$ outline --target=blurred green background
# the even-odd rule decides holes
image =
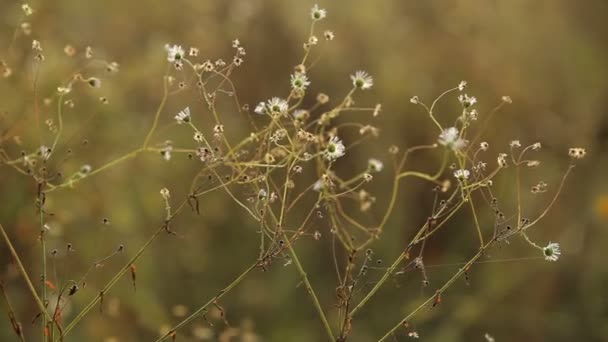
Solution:
[[[354,119],[374,124],[382,130],[381,137],[353,150],[351,157],[338,161],[338,171],[360,170],[370,155],[388,162],[387,147],[433,143],[437,133],[420,108],[408,102],[415,95],[428,102],[463,79],[469,82],[468,94],[477,96],[482,117],[508,94],[514,101],[496,115],[484,137],[492,145],[486,161],[494,163],[496,153],[506,151],[510,140],[519,139],[526,145],[540,140],[543,167],[528,174],[523,183],[531,186],[541,179],[555,187],[568,164],[567,147],[586,146],[589,156],[576,167],[552,213],[530,234],[537,243],[560,242],[564,253],[557,263],[548,263],[519,238],[492,251],[470,274],[469,285],[462,279],[443,295],[443,304],[416,317],[410,325],[426,341],[483,341],[486,332],[499,341],[608,341],[608,268],[605,262],[608,213],[608,183],[605,178],[608,143],[608,34],[606,1],[533,0],[373,1],[356,0],[319,3],[328,10],[328,16],[317,28],[334,30],[337,39],[314,51],[321,58],[309,72],[312,83],[308,103],[313,103],[316,92],[328,93],[334,104],[350,89],[349,74],[361,68],[373,75],[376,85],[356,98],[358,106],[384,106],[379,118],[365,113]],[[186,0],[166,1],[33,1],[32,36],[18,35],[11,55],[7,50],[21,15],[20,3],[6,0],[0,3],[0,58],[9,61],[15,75],[0,81],[0,127],[3,137],[21,136],[21,147],[11,138],[1,144],[12,156],[38,147],[33,110],[31,39],[41,40],[46,58],[39,75],[41,97],[49,96],[81,62],[62,53],[68,43],[80,53],[90,44],[97,56],[120,63],[120,73],[104,76],[102,89],[77,88],[71,96],[77,104],[65,114],[67,137],[59,149],[73,148],[75,156],[61,167],[68,174],[87,162],[94,168],[139,146],[150,126],[162,93],[162,76],[166,68],[165,43],[199,47],[201,59],[232,58],[231,40],[238,38],[247,50],[244,63],[233,76],[241,103],[253,104],[288,92],[288,77],[303,54],[302,44],[307,38],[313,1],[235,1]],[[251,220],[222,192],[201,199],[201,216],[186,211],[173,225],[179,235],[160,237],[137,263],[137,293],[126,276],[105,297],[103,314],[94,309],[67,340],[80,341],[150,341],[202,304],[249,266],[257,257],[259,237]],[[60,279],[77,278],[96,260],[113,252],[122,243],[127,251],[96,269],[64,315],[67,322],[87,303],[163,221],[164,209],[158,190],[167,186],[176,199],[185,195],[198,166],[181,154],[166,162],[156,155],[144,154],[79,183],[75,188],[49,194],[50,248],[58,248],[57,273]],[[323,341],[321,324],[293,265],[285,266],[278,259],[266,273],[257,270],[220,302],[232,328],[226,327],[213,309],[180,332],[178,341],[212,340],[253,341]],[[374,341],[442,285],[477,250],[468,212],[462,211],[445,231],[429,241],[425,254],[431,285],[423,288],[418,272],[409,272],[388,282],[354,321],[351,341]],[[34,280],[39,272],[38,225],[34,206],[35,186],[31,179],[0,164],[0,221],[7,229]],[[382,238],[372,246],[379,269],[370,271],[366,279],[368,288],[400,252],[429,213],[433,199],[428,182],[406,181],[396,210]],[[336,284],[328,222],[317,222],[322,240],[302,239],[295,247],[331,320],[335,321]],[[0,276],[30,340],[38,339],[38,329],[30,324],[37,311],[3,243],[0,248]],[[176,112],[186,106],[205,111],[192,89],[171,97],[152,143],[189,141],[191,133],[171,124]],[[390,177],[387,172],[377,175],[368,190],[378,197],[374,215],[381,216],[389,195]],[[508,172],[494,186],[505,212],[514,210],[513,183]],[[441,154],[423,152],[414,156],[409,167],[434,171]],[[448,125],[459,113],[455,96],[450,96],[438,106],[439,120]],[[236,132],[247,133],[247,124],[233,108],[225,111],[226,126]],[[552,192],[540,197],[525,196],[530,213],[537,213]],[[8,319],[0,321],[0,341],[14,340]],[[55,117],[54,108],[42,107],[43,118]],[[68,257],[63,253],[69,241],[77,252]],[[99,95],[109,98],[109,105],[98,104]],[[407,341],[405,328],[395,337]]]

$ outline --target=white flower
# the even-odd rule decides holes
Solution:
[[[370,158],[368,161],[368,168],[369,170],[374,172],[378,172],[382,171],[383,167],[383,163],[379,160],[378,159]]]
[[[316,4],[312,7],[311,12],[311,18],[316,21],[317,21],[321,20],[325,18],[327,14],[327,11],[324,9],[320,8],[318,4]]]
[[[458,98],[459,102],[466,108],[470,107],[476,103],[477,103],[477,99],[476,98],[472,96],[468,96],[467,94],[462,94],[458,96]]]
[[[180,46],[176,45],[171,45],[167,44],[165,45],[165,49],[167,52],[167,59],[168,61],[173,63],[174,62],[179,61],[184,57],[185,53],[184,49]]]
[[[586,154],[586,150],[584,148],[576,147],[574,148],[570,148],[569,151],[569,156],[572,158],[576,159],[580,159],[584,158]]]
[[[458,129],[455,127],[450,127],[442,131],[438,138],[438,142],[442,145],[452,148],[454,150],[459,150],[465,146],[467,142],[464,139],[460,138]]]
[[[277,97],[273,97],[265,103],[261,101],[254,110],[255,113],[260,114],[282,114],[288,112],[288,104],[286,100]]]
[[[415,104],[419,104],[419,100],[418,96],[413,96],[410,100],[411,103]]]
[[[469,178],[470,174],[470,171],[466,169],[459,169],[454,171],[454,175],[457,179],[461,180],[465,180]]]
[[[260,189],[258,193],[258,199],[261,200],[265,199],[267,196],[267,191],[264,189]]]
[[[160,193],[161,195],[165,200],[169,198],[170,197],[170,193],[168,189],[166,188],[164,188],[160,190]]]
[[[368,89],[372,87],[373,85],[373,79],[367,72],[359,70],[355,72],[355,74],[350,76],[354,86],[357,88],[364,89]]]
[[[179,112],[175,117],[176,121],[177,119],[178,124],[186,123],[190,122],[190,117],[191,115],[189,107],[186,107],[186,108]]]
[[[463,91],[467,85],[467,81],[464,81],[464,80],[460,82],[458,86],[459,91]]]
[[[334,39],[335,38],[335,34],[331,31],[330,30],[326,30],[325,32],[324,30],[324,35],[325,39],[329,41]]]
[[[33,14],[33,9],[28,5],[30,4],[22,4],[21,8],[26,16],[29,16]]]
[[[558,260],[561,253],[560,247],[558,243],[552,243],[550,242],[547,246],[543,248],[543,253],[545,257],[545,260],[550,261],[556,261]]]
[[[259,102],[255,109],[254,110],[255,113],[260,114],[265,114],[266,112],[266,107],[264,102]]]
[[[298,91],[304,91],[309,84],[310,86],[310,82],[307,77],[306,74],[297,72],[291,75],[291,86],[293,90]]]
[[[489,143],[485,142],[481,142],[480,145],[480,149],[484,151],[486,151],[489,147]]]
[[[336,136],[335,136],[330,139],[330,140],[324,153],[326,159],[330,161],[336,160],[337,158],[342,157],[345,153],[345,147],[341,140]]]
[[[325,185],[323,180],[322,179],[318,179],[313,185],[313,190],[318,192],[322,190],[323,189]]]
[[[514,140],[510,142],[510,147],[515,148],[521,147],[521,144],[519,140]]]
[[[43,145],[41,147],[40,145],[39,151],[41,158],[46,160],[50,158],[52,150],[48,147]]]
[[[202,133],[200,131],[196,131],[194,134],[194,137],[193,137],[196,142],[202,143],[204,141],[204,137]]]

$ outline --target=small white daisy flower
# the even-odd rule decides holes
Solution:
[[[311,84],[306,75],[307,74],[297,72],[291,75],[291,86],[294,91],[302,91],[306,90],[307,86]]]
[[[561,252],[560,247],[558,243],[552,243],[550,242],[547,246],[543,248],[543,253],[545,257],[545,260],[550,261],[556,261],[560,258]]]
[[[288,104],[286,100],[276,97],[274,97],[267,101],[266,108],[266,110],[271,114],[281,114],[287,112],[288,108]]]
[[[419,104],[419,100],[418,96],[413,96],[410,100],[411,103],[414,104]]]
[[[374,158],[370,158],[368,161],[368,168],[369,170],[374,172],[378,172],[382,171],[384,165],[383,164],[380,160]]]
[[[470,96],[469,96],[466,94],[462,94],[458,96],[458,98],[459,102],[466,108],[473,106],[477,101],[476,97]]]
[[[463,91],[466,87],[467,85],[467,81],[464,81],[464,80],[460,82],[458,86],[459,91]]]
[[[196,131],[194,134],[194,137],[193,137],[196,142],[202,143],[204,141],[204,137],[202,133],[200,131]]]
[[[317,21],[321,20],[325,18],[327,14],[327,11],[324,9],[320,8],[318,4],[316,4],[312,7],[311,12],[311,18],[316,21]]]
[[[166,188],[164,188],[160,190],[160,193],[161,195],[165,200],[169,198],[170,197],[170,193],[168,189]]]
[[[354,86],[357,88],[364,89],[368,89],[372,87],[373,85],[373,79],[367,72],[359,70],[355,72],[355,74],[350,76]]]
[[[468,179],[470,175],[470,171],[466,169],[459,169],[454,171],[454,176],[459,180],[464,180]]]
[[[266,113],[266,106],[264,102],[259,102],[255,109],[254,110],[255,113],[260,114],[262,115]]]
[[[167,59],[168,61],[173,63],[179,61],[184,57],[185,53],[184,49],[181,46],[177,45],[171,45],[167,44],[165,45],[165,49],[167,52]]]
[[[325,158],[330,161],[336,160],[337,158],[342,157],[345,153],[345,147],[342,141],[336,136],[335,136],[330,139],[330,140],[324,153],[325,154]]]
[[[459,130],[455,127],[450,127],[442,131],[438,138],[438,142],[442,145],[452,148],[454,150],[459,150],[465,146],[466,146],[467,141],[459,137]]]
[[[187,123],[189,123],[191,115],[189,107],[186,107],[186,108],[179,112],[175,117],[176,121],[177,119],[178,124]]]

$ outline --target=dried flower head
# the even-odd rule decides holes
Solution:
[[[472,96],[468,96],[467,94],[462,94],[458,96],[458,98],[459,102],[466,108],[470,107],[477,103],[477,99],[476,98]]]

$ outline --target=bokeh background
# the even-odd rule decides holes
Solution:
[[[487,158],[491,164],[514,138],[525,144],[541,141],[543,166],[527,174],[523,184],[531,185],[542,179],[555,187],[568,164],[567,147],[586,146],[589,157],[577,165],[552,213],[530,233],[537,243],[560,242],[564,253],[558,263],[548,263],[518,238],[494,250],[470,274],[469,284],[459,280],[444,296],[440,307],[423,311],[411,324],[424,341],[482,341],[486,332],[499,341],[608,341],[608,269],[605,262],[608,212],[608,184],[605,178],[608,142],[608,28],[605,24],[607,1],[532,0],[376,1],[355,0],[322,2],[329,15],[318,27],[335,31],[336,39],[314,52],[319,61],[308,73],[312,81],[309,103],[321,90],[337,102],[350,88],[349,73],[362,68],[374,76],[375,86],[355,99],[360,106],[383,105],[382,115],[373,119],[365,113],[358,120],[372,123],[383,131],[379,138],[353,150],[350,157],[339,160],[338,170],[360,169],[370,155],[388,161],[387,147],[392,144],[403,147],[433,142],[437,134],[420,108],[408,103],[415,94],[426,102],[464,79],[469,82],[468,93],[477,96],[482,117],[508,94],[514,101],[496,115],[484,137],[492,146]],[[12,53],[7,50],[21,15],[19,2],[0,1],[0,56],[14,68],[14,77],[0,80],[0,125],[3,148],[14,156],[37,147],[33,102],[31,38],[41,40],[46,58],[39,76],[41,96],[47,96],[79,66],[78,57],[66,58],[62,47],[71,43],[81,54],[85,46],[92,46],[97,56],[120,63],[120,73],[103,77],[102,89],[77,88],[72,96],[77,105],[65,115],[67,139],[60,147],[74,149],[74,157],[61,166],[67,174],[88,162],[94,168],[139,146],[149,128],[162,92],[162,76],[166,68],[165,43],[200,47],[202,59],[232,58],[231,40],[237,37],[246,48],[245,64],[233,74],[241,103],[253,103],[288,92],[288,76],[301,58],[310,23],[309,1],[186,1],[35,1],[31,36],[17,35]],[[202,216],[187,212],[174,223],[179,235],[160,237],[137,263],[137,293],[126,275],[104,299],[104,312],[94,309],[67,340],[80,341],[149,341],[201,305],[257,258],[258,237],[250,219],[222,192],[201,199]],[[96,260],[113,252],[122,243],[127,250],[90,274],[87,288],[81,290],[64,316],[68,322],[160,224],[164,214],[159,188],[168,187],[176,199],[185,195],[197,167],[183,155],[166,162],[157,155],[144,154],[82,182],[78,186],[49,195],[48,210],[55,214],[50,220],[49,245],[62,251],[56,261],[59,279],[77,278]],[[182,330],[177,340],[320,341],[324,338],[320,323],[293,265],[285,266],[278,260],[268,272],[256,271],[221,301],[231,327],[225,326],[214,309]],[[431,286],[422,287],[420,274],[411,271],[388,282],[354,322],[352,341],[374,341],[429,295],[477,251],[468,213],[462,212],[444,232],[430,241],[425,256]],[[0,222],[5,226],[34,279],[39,269],[38,227],[34,205],[35,187],[31,179],[0,164]],[[371,284],[400,252],[429,213],[433,199],[428,183],[408,180],[383,238],[372,246],[378,267],[365,280]],[[330,316],[335,322],[335,275],[332,264],[328,223],[318,222],[322,240],[304,239],[296,246],[311,281]],[[30,324],[37,310],[14,266],[4,243],[0,248],[0,276],[30,340],[38,338],[39,330]],[[170,98],[153,143],[188,141],[190,135],[171,123],[174,113],[187,105],[205,111],[192,90]],[[389,194],[389,172],[377,175],[369,190],[378,197],[375,214],[381,214]],[[513,211],[513,182],[507,172],[494,186],[505,212]],[[455,96],[450,96],[438,106],[439,120],[447,124],[459,114]],[[438,153],[417,154],[409,165],[419,170],[434,170],[438,164]],[[245,133],[248,125],[234,109],[226,109],[226,127]],[[539,197],[525,196],[525,207],[533,216],[549,199],[550,193]],[[13,340],[8,319],[0,321],[0,341]],[[67,242],[73,243],[76,253],[68,257],[63,251]],[[42,117],[54,117],[53,109],[44,107]],[[397,340],[408,340],[405,328],[396,335]],[[96,99],[105,95],[111,103],[102,106]]]

